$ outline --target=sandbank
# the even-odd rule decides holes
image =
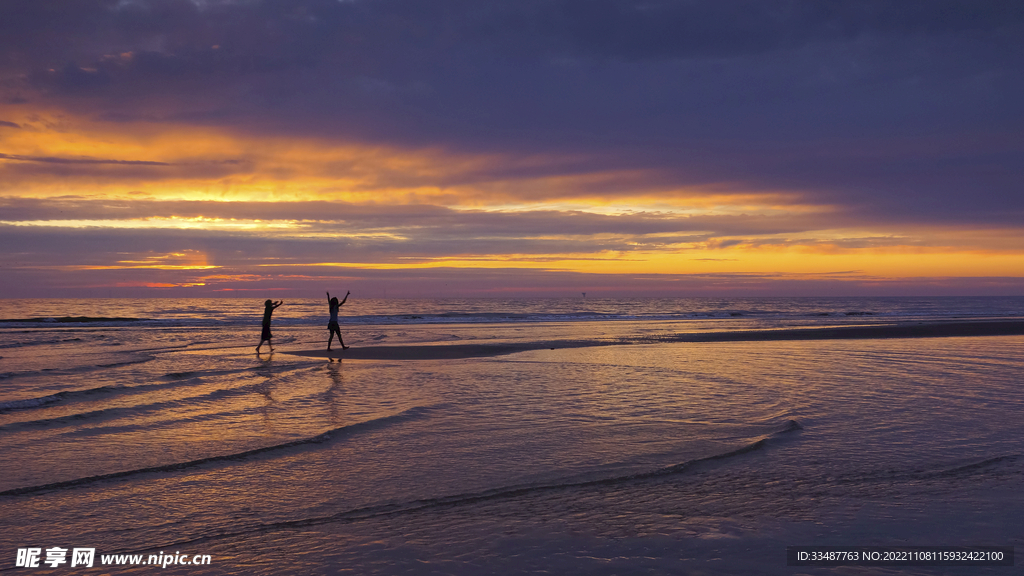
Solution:
[[[330,351],[323,349],[286,351],[278,349],[279,353],[316,358],[368,360],[443,360],[497,356],[532,350],[549,350],[616,345],[667,343],[696,343],[811,340],[875,339],[998,336],[1024,335],[1024,320],[974,320],[970,321],[943,321],[827,327],[795,328],[764,330],[685,333],[633,340],[567,340],[500,343],[469,343],[395,346],[391,345],[352,347],[346,350],[336,348]]]

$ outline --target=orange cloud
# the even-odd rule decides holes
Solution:
[[[70,265],[63,268],[74,270],[99,270],[132,269],[179,270],[202,270],[219,268],[219,266],[208,264],[205,253],[192,250],[183,250],[185,251],[166,254],[149,254],[138,260],[118,260],[115,264],[105,265]]]
[[[14,115],[22,129],[0,131],[0,174],[22,198],[48,198],[71,195],[85,198],[183,200],[246,202],[327,200],[372,204],[435,204],[455,207],[516,210],[545,208],[574,209],[604,213],[669,210],[681,214],[792,210],[803,212],[820,208],[803,204],[799,194],[785,191],[752,193],[730,183],[684,187],[668,183],[656,170],[606,168],[600,160],[577,155],[469,154],[429,148],[410,149],[339,142],[313,137],[303,138],[259,135],[227,129],[150,123],[107,124],[46,111]]]
[[[195,287],[206,286],[202,283],[167,283],[145,282],[117,282],[107,285],[97,285],[92,287],[101,287],[108,286],[122,288],[135,288],[139,287],[146,288],[170,288]]]
[[[239,261],[224,273],[174,284],[147,282],[132,285],[158,287],[265,281],[268,275],[253,271],[316,268],[386,270],[503,268],[601,274],[730,274],[803,275],[855,270],[860,277],[906,278],[952,276],[1024,276],[1024,245],[1017,229],[981,229],[865,223],[841,215],[842,207],[811,202],[801,193],[783,190],[746,190],[738,182],[685,186],[670,183],[655,170],[602,168],[585,157],[451,152],[439,149],[405,149],[334,142],[324,139],[255,135],[227,129],[148,123],[111,125],[45,111],[6,117],[14,127],[0,131],[0,174],[8,197],[36,199],[79,198],[110,204],[103,217],[52,219],[0,219],[0,225],[23,228],[164,230],[230,233],[242,238],[337,240],[387,247],[339,262],[297,253],[292,261]],[[106,263],[57,265],[61,270],[86,271],[140,269],[179,271],[224,269],[199,249],[176,252],[128,254]],[[673,219],[693,225],[646,233],[636,221],[620,227],[623,232],[604,232],[595,224],[578,233],[559,228],[556,216],[645,216],[652,225]],[[420,205],[448,208],[435,224],[422,224],[416,214],[390,220],[387,211],[369,215],[365,224],[359,214],[345,217],[345,206]],[[322,219],[275,215],[275,202],[332,201]],[[146,199],[168,201],[160,206],[178,206],[183,214],[131,215],[125,204]],[[204,201],[217,205],[216,216],[200,215],[170,201]],[[488,229],[487,215],[522,215],[525,223],[517,236],[516,222],[501,220],[500,228]],[[233,207],[258,205],[247,217],[231,217]],[[482,243],[507,243],[509,253],[494,253]],[[796,231],[769,233],[777,220]],[[517,241],[538,246],[535,253],[523,248]],[[750,235],[732,229],[750,225]],[[713,230],[716,223],[730,229],[724,233]],[[681,241],[683,234],[700,238]],[[444,245],[431,252],[427,245]]]

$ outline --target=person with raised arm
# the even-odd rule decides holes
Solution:
[[[331,297],[328,290],[327,295],[329,303],[330,319],[328,325],[330,335],[327,345],[327,350],[330,351],[333,339],[336,334],[343,350],[350,348],[344,345],[340,331],[338,320],[338,313],[341,306],[345,304],[351,291],[347,291],[344,299],[339,302],[336,297]]]
[[[276,303],[269,299],[265,301],[265,309],[262,324],[262,331],[260,343],[255,349],[258,355],[264,342],[267,342],[270,347],[271,353],[274,349],[271,342],[272,336],[270,328],[272,314],[275,309],[283,304],[283,300]]]

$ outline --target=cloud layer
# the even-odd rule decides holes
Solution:
[[[462,293],[499,291],[512,273],[517,287],[556,292],[564,279],[567,291],[591,281],[621,293],[680,291],[680,295],[726,285],[762,293],[888,291],[1019,293],[1024,267],[1024,113],[1024,7],[1018,2],[909,1],[905,2],[522,0],[518,1],[316,0],[300,1],[80,0],[60,4],[19,0],[0,4],[0,233],[6,241],[4,296],[55,286],[56,294],[81,289],[145,295],[146,284],[182,287],[200,294],[228,281],[164,263],[181,254],[230,271],[234,288],[306,290],[328,275],[413,287],[425,271],[457,279]],[[628,278],[663,278],[665,285]],[[64,273],[56,285],[47,269]]]

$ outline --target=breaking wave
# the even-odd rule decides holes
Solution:
[[[123,479],[146,474],[181,471],[209,464],[213,464],[245,461],[257,456],[286,450],[290,448],[300,448],[327,443],[336,439],[341,435],[348,435],[399,423],[424,416],[432,407],[419,406],[411,408],[398,413],[329,430],[315,436],[230,454],[214,456],[183,462],[98,475],[39,485],[11,489],[0,492],[0,496],[14,496],[54,490],[77,488],[98,482]]]

